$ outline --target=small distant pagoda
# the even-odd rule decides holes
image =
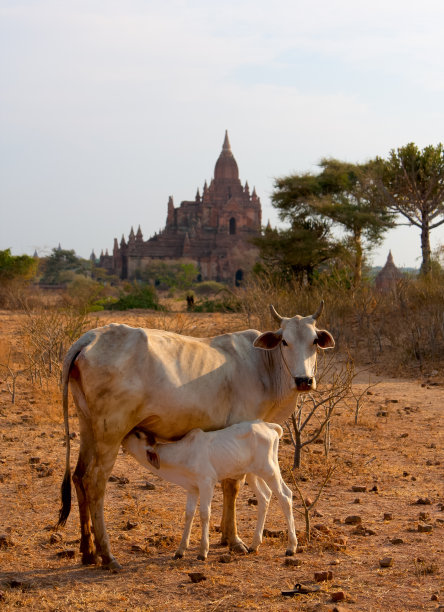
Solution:
[[[132,227],[127,241],[123,235],[119,245],[115,237],[112,254],[102,252],[99,261],[99,265],[123,279],[134,279],[138,272],[155,260],[170,260],[185,259],[196,263],[202,280],[214,280],[240,285],[245,274],[253,265],[257,259],[258,249],[251,244],[251,238],[260,235],[261,227],[261,203],[254,187],[251,193],[247,182],[241,185],[237,163],[232,153],[227,133],[226,132],[222,150],[216,162],[214,176],[209,185],[205,180],[202,195],[198,189],[194,200],[181,202],[179,206],[175,207],[172,196],[168,199],[166,227],[147,240],[144,240],[140,226],[135,233]]]
[[[403,277],[402,272],[395,266],[392,254],[390,249],[387,259],[386,263],[380,271],[376,277],[375,282],[376,289],[382,292],[386,292],[393,291],[396,287],[398,283]]]

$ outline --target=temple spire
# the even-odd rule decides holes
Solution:
[[[230,151],[231,153],[231,148],[228,136],[228,132],[227,129],[225,132],[225,136],[223,146],[223,150],[226,151]]]

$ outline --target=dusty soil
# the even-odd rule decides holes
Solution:
[[[303,518],[298,512],[302,507],[291,476],[292,446],[283,440],[279,457],[285,480],[295,493],[294,506],[300,544],[295,566],[286,565],[283,517],[274,500],[265,525],[270,532],[257,555],[232,556],[230,563],[221,563],[221,556],[228,551],[218,545],[222,492],[217,489],[213,505],[210,555],[205,563],[196,560],[200,525],[197,517],[189,551],[182,561],[172,559],[181,534],[185,496],[182,490],[143,470],[130,458],[120,453],[113,474],[123,480],[108,484],[105,511],[113,552],[124,568],[119,574],[80,565],[78,515],[74,496],[72,513],[64,530],[54,533],[60,501],[59,490],[64,468],[63,428],[59,390],[34,387],[23,377],[18,378],[16,403],[12,405],[4,370],[0,375],[0,607],[6,610],[172,610],[332,610],[381,611],[434,610],[444,603],[443,559],[444,555],[444,379],[439,372],[430,380],[380,380],[364,397],[358,425],[354,425],[351,406],[341,405],[332,423],[332,449],[326,461],[322,445],[312,444],[304,454],[299,485],[305,496],[315,498],[329,465],[338,466],[319,499],[312,521],[312,539],[306,544]],[[156,324],[196,335],[214,334],[241,328],[243,323],[237,316],[173,315],[181,320],[165,317]],[[252,495],[245,485],[238,499],[238,527],[243,540],[251,541],[257,510],[247,502]],[[20,314],[0,312],[0,343],[13,343],[20,323]],[[285,598],[280,593],[297,583],[322,587],[318,593]],[[153,321],[146,313],[113,314],[111,319],[136,325]],[[331,579],[316,584],[314,574],[321,571],[331,571]],[[195,584],[190,581],[189,572],[202,572],[206,579]],[[351,514],[361,517],[361,528],[344,522]],[[368,388],[368,372],[355,385],[356,391]],[[346,601],[332,603],[332,593],[344,592]],[[71,431],[78,432],[78,422],[72,410]],[[393,565],[380,568],[381,558],[390,557]],[[78,435],[72,442],[74,462],[79,443]],[[99,324],[109,321],[109,315],[99,315]]]

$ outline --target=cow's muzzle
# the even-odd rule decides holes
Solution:
[[[316,388],[315,378],[311,377],[297,377],[295,379],[294,378],[297,390],[303,392],[307,392],[311,390]]]

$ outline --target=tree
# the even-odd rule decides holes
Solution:
[[[15,302],[21,291],[27,282],[34,278],[37,268],[37,260],[32,257],[26,255],[16,256],[11,255],[10,249],[0,250],[0,306],[4,307]]]
[[[10,249],[0,251],[0,283],[4,283],[10,281],[18,279],[24,280],[28,280],[35,275],[37,264],[36,260],[32,257],[26,255],[16,256],[11,255]]]
[[[276,189],[272,197],[274,206],[279,209],[281,219],[308,218],[329,219],[333,225],[338,225],[345,231],[347,238],[346,242],[353,259],[353,281],[355,286],[359,284],[362,276],[363,254],[380,242],[385,231],[393,225],[393,214],[381,200],[374,197],[373,164],[353,164],[334,159],[322,159],[319,165],[322,170],[319,174],[292,175],[277,180],[275,184]]]
[[[420,271],[421,275],[429,275],[432,270],[430,240],[430,232],[437,227],[444,223],[444,146],[440,143],[435,147],[431,145],[421,150],[412,142],[403,147],[391,151],[387,160],[378,159],[376,166],[379,172],[376,187],[382,202],[394,211],[407,219],[409,225],[413,225],[419,228],[421,232],[421,240],[422,262]]]
[[[338,256],[342,251],[341,247],[331,239],[329,225],[319,220],[298,218],[293,220],[292,227],[287,230],[279,230],[267,228],[262,236],[253,239],[252,241],[259,249],[261,258],[269,270],[287,278],[295,278],[302,284],[305,277],[310,284],[312,282],[316,271],[322,265]]]
[[[91,262],[77,257],[74,250],[67,250],[54,248],[51,255],[42,262],[43,268],[43,275],[40,282],[46,284],[55,284],[64,283],[73,279],[75,274],[82,274],[86,276],[91,274]]]

